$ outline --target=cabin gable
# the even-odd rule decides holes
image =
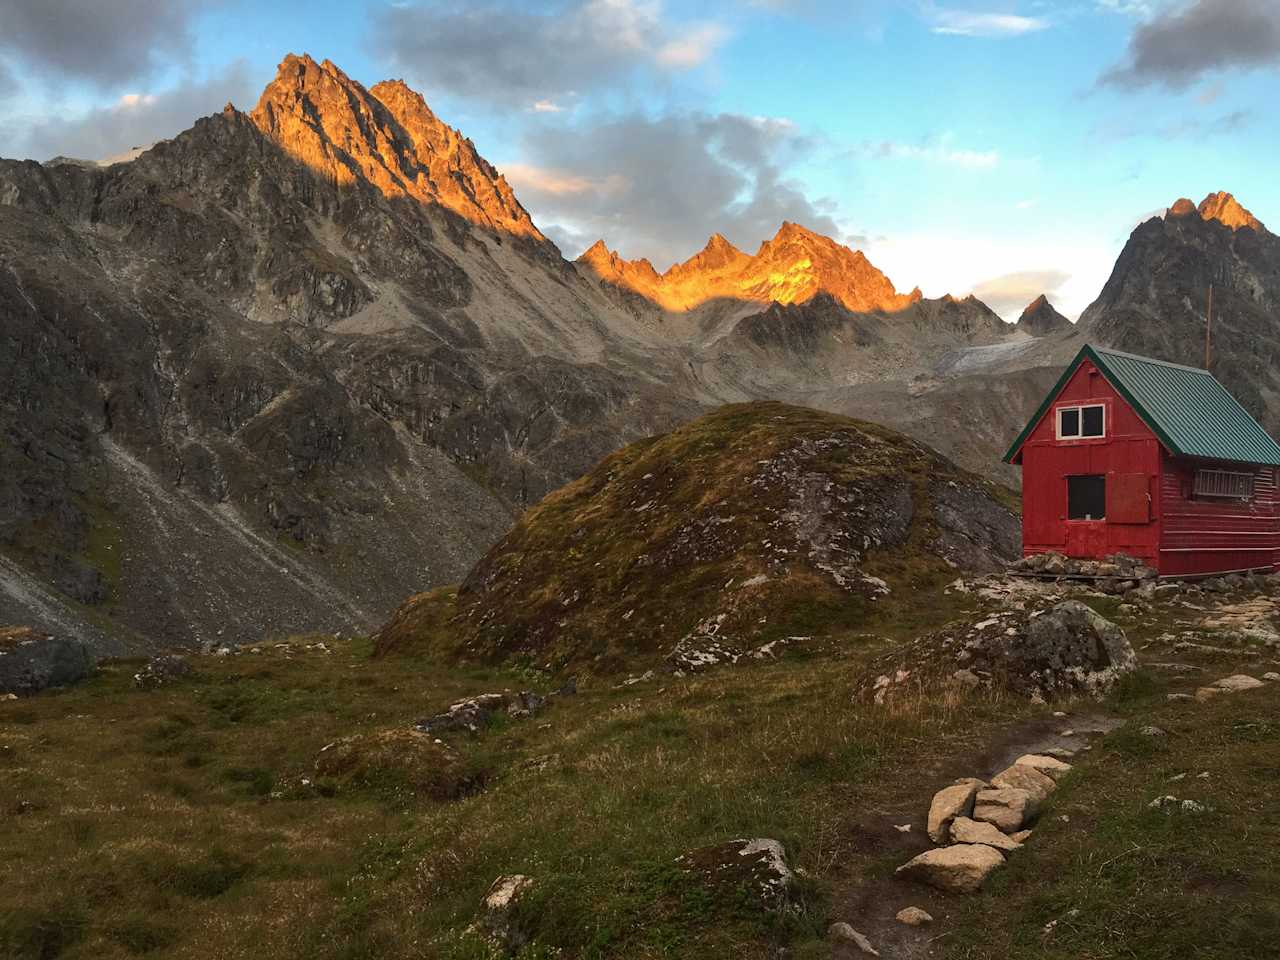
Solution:
[[[1119,552],[1142,559],[1165,575],[1182,576],[1252,569],[1280,569],[1280,447],[1208,371],[1086,346],[1068,367],[1004,457],[1023,468],[1023,554],[1058,552],[1070,557],[1100,559]]]

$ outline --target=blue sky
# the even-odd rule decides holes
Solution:
[[[928,296],[975,291],[1007,316],[1042,290],[1073,317],[1096,296],[1132,226],[1182,197],[1228,189],[1265,222],[1280,219],[1280,178],[1273,173],[1280,137],[1269,109],[1280,93],[1280,4],[1271,0],[868,0],[837,3],[820,0],[560,0],[553,2],[252,3],[211,0],[0,0],[0,130],[7,153],[44,159],[59,153],[100,158],[176,133],[229,99],[249,110],[286,51],[328,58],[364,84],[402,76],[507,175],[541,227],[572,257],[599,236],[626,256],[649,256],[660,269],[695,252],[714,230],[750,251],[790,218],[862,248],[902,290],[919,285]]]

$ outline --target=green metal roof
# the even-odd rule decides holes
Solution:
[[[1176,455],[1280,466],[1280,446],[1210,372],[1206,370],[1086,345],[1070,364],[1003,459],[1010,463],[1084,358],[1092,360],[1100,371],[1155,433],[1170,452]]]

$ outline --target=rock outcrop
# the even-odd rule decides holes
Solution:
[[[86,645],[80,641],[63,637],[50,636],[26,627],[0,627],[0,694],[30,695],[49,688],[67,686],[81,681],[93,672],[94,660]]]
[[[1099,696],[1109,690],[1117,680],[1137,667],[1137,658],[1122,629],[1078,600],[1065,600],[1049,608],[1005,610],[987,615],[977,622],[952,624],[875,661],[890,683],[871,682],[865,687],[882,704],[902,686],[891,679],[895,676],[914,677],[917,682],[953,682],[967,686],[1002,687],[1033,698],[1082,695]],[[1011,769],[1010,778],[1022,776]]]

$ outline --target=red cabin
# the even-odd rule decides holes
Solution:
[[[1075,558],[1101,559],[1119,553],[1141,558],[1165,576],[1192,576],[1236,571],[1280,569],[1280,446],[1208,371],[1085,345],[1003,458],[1022,467],[1023,480],[1023,555],[1055,551]]]

